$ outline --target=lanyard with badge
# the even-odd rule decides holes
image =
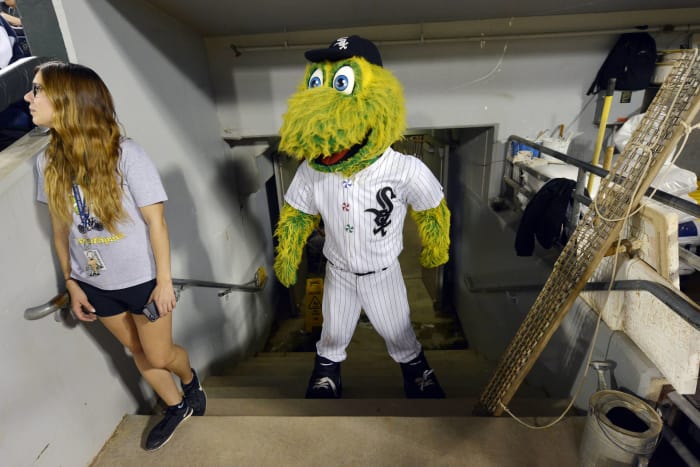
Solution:
[[[79,232],[82,234],[83,238],[81,243],[83,247],[83,252],[86,258],[86,263],[85,272],[90,276],[95,276],[100,275],[101,270],[106,269],[105,264],[97,248],[91,241],[87,234],[90,230],[101,231],[104,227],[98,220],[90,216],[90,211],[80,187],[74,182],[72,188],[78,214],[80,218],[80,223],[78,227]]]

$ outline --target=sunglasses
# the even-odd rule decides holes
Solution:
[[[34,97],[36,97],[38,92],[43,91],[43,89],[44,89],[42,85],[36,83],[32,83],[32,86],[31,91]]]

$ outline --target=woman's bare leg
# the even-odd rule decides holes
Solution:
[[[118,315],[99,319],[105,326],[132,354],[136,365],[144,378],[167,405],[176,405],[182,400],[182,396],[172,376],[173,372],[185,383],[191,381],[193,377],[187,353],[184,349],[172,343],[172,313],[151,323],[144,315],[136,315],[126,312]]]

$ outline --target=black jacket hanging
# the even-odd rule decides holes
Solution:
[[[607,88],[608,82],[611,78],[615,78],[615,90],[626,90],[631,91],[644,89],[649,86],[656,66],[657,52],[655,40],[651,35],[645,32],[634,32],[621,34],[601,66],[587,93],[589,96]]]
[[[565,242],[566,238],[564,231],[567,208],[572,199],[576,182],[566,178],[556,178],[548,181],[533,197],[527,205],[522,217],[516,234],[515,245],[517,256],[531,256],[535,250],[535,238],[545,250],[551,248],[556,241]]]

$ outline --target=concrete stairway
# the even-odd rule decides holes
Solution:
[[[146,433],[159,420],[159,416],[126,416],[94,462],[94,466],[138,466],[143,465],[186,466],[419,466],[559,466],[578,465],[577,453],[585,417],[567,417],[551,428],[535,431],[508,417],[472,417],[471,411],[492,370],[491,364],[470,350],[432,350],[425,353],[449,398],[442,400],[408,400],[403,397],[400,368],[383,351],[350,351],[342,367],[344,398],[339,400],[305,400],[303,396],[313,363],[313,352],[262,353],[204,381],[209,400],[207,416],[188,419],[166,446],[155,452],[146,452],[142,448]],[[550,401],[539,390],[523,385],[510,405],[512,410],[530,424],[543,425],[561,413],[567,401]]]

